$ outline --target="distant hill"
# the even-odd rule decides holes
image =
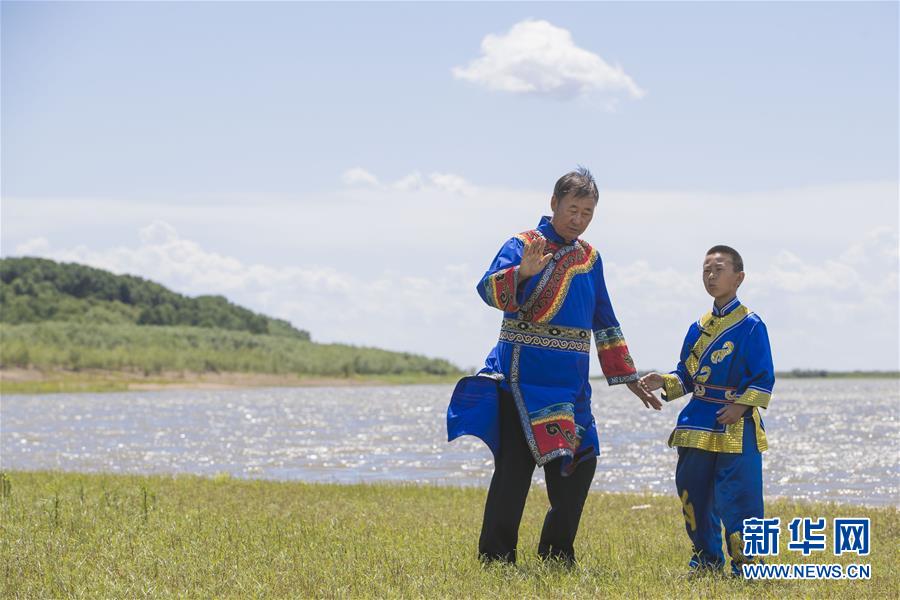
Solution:
[[[157,283],[131,275],[116,275],[107,271],[75,263],[60,263],[45,258],[0,258],[0,322],[14,324],[56,321],[89,323],[182,326],[213,328],[292,337],[309,341],[309,332],[295,328],[288,322],[256,313],[232,303],[222,296],[206,295],[193,298],[174,292]]]
[[[74,263],[61,263],[39,258],[0,258],[0,368],[62,370],[73,372],[103,371],[149,375],[179,373],[259,373],[305,377],[376,377],[427,378],[456,376],[461,370],[448,361],[408,353],[342,344],[312,343],[309,332],[294,328],[290,323],[253,312],[217,296],[186,297],[140,277],[120,275]]]

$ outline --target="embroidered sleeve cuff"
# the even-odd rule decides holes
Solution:
[[[607,378],[608,385],[617,385],[639,380],[640,378],[638,374],[634,372],[634,374],[618,376],[608,377]]]
[[[496,272],[484,279],[484,286],[485,298],[490,305],[506,312],[514,312],[518,310],[518,305],[516,301],[516,294],[519,278],[519,266],[517,265]]]
[[[737,400],[736,398],[735,403],[767,409],[769,403],[771,398],[771,393],[753,388],[748,388]]]
[[[662,399],[667,402],[685,395],[685,390],[680,378],[674,374],[666,374],[661,377],[663,377],[664,383],[662,395]]]
[[[612,327],[594,331],[595,340],[602,370],[610,386],[637,380],[638,376],[632,359],[619,327]]]

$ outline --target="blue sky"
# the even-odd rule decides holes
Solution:
[[[473,285],[505,237],[537,223],[556,178],[579,163],[592,168],[602,189],[598,217],[584,236],[603,252],[612,297],[639,367],[669,367],[688,323],[708,307],[698,276],[703,250],[717,242],[732,243],[744,252],[749,272],[744,298],[771,324],[778,367],[898,368],[898,5],[894,3],[325,4],[253,3],[2,3],[2,253],[74,260],[153,278],[186,294],[217,293],[309,328],[317,340],[353,342],[446,356],[465,366],[478,364],[496,336],[497,315],[477,303]],[[850,350],[833,345],[835,327],[868,341]]]

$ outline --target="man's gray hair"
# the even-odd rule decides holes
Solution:
[[[596,203],[599,198],[599,193],[593,176],[587,168],[579,165],[576,170],[568,173],[561,177],[555,184],[553,195],[559,200],[570,194],[576,197],[592,197]]]

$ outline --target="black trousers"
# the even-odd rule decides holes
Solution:
[[[527,444],[513,397],[509,392],[500,390],[500,450],[488,493],[479,543],[479,555],[484,560],[500,560],[515,563],[519,527],[536,463]],[[559,458],[544,465],[548,496],[551,506],[545,517],[537,553],[543,558],[558,558],[570,563],[575,561],[574,542],[583,508],[596,468],[596,457],[591,456],[580,464],[568,478],[561,475]]]

